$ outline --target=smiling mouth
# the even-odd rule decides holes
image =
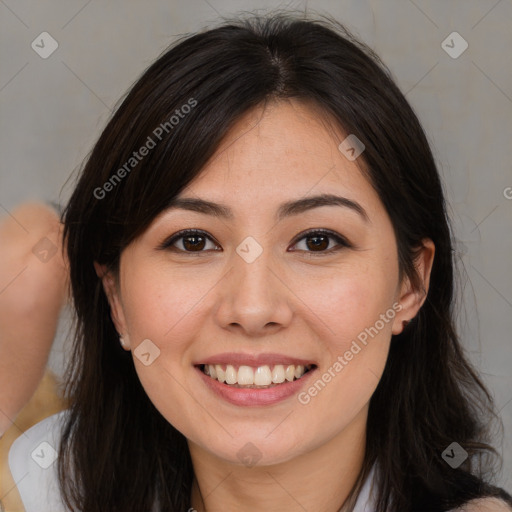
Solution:
[[[203,364],[198,366],[203,373],[214,380],[235,388],[241,388],[264,389],[274,387],[301,379],[305,374],[314,369],[317,365],[311,364],[305,366],[301,365],[265,365],[254,367],[243,365],[215,365]]]

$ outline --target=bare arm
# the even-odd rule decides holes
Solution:
[[[31,398],[43,376],[54,337],[56,332],[60,309],[67,299],[68,278],[66,261],[62,255],[62,228],[57,215],[47,206],[37,203],[26,203],[13,210],[10,215],[5,214],[0,217],[0,437],[7,430],[23,407]]]

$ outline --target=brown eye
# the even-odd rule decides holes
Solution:
[[[313,236],[309,236],[305,238],[309,241],[306,244],[308,248],[309,249],[314,250],[321,249],[319,250],[324,250],[328,248],[329,244],[329,237],[324,235],[317,236],[315,235]]]
[[[196,230],[185,230],[187,231],[182,231],[174,235],[160,246],[161,249],[169,249],[184,252],[197,252],[195,253],[205,252],[209,250],[217,250],[218,246],[213,241],[205,232]],[[210,243],[211,247],[206,247]]]
[[[177,233],[160,245],[160,249],[166,249],[186,253],[199,253],[222,250],[205,232],[197,230],[186,230]],[[302,234],[293,245],[296,246],[305,241],[304,246],[297,249],[307,253],[329,254],[338,250],[344,247],[352,247],[352,245],[342,236],[334,232],[323,230],[314,230]],[[211,244],[209,248],[207,244]]]
[[[205,246],[205,237],[198,235],[190,235],[182,237],[183,247],[187,250],[191,250],[193,251],[198,250],[202,250]]]
[[[300,245],[304,239],[305,241],[302,247],[298,247],[298,250],[307,252],[326,253],[330,253],[338,250],[344,247],[351,247],[351,245],[345,238],[338,234],[330,231],[322,230],[316,230],[314,231],[310,231],[304,234],[295,242],[294,247]],[[337,242],[332,245],[330,245],[332,241]]]

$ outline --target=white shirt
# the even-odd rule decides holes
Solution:
[[[16,484],[26,512],[68,512],[61,499],[57,475],[57,452],[59,448],[61,431],[66,418],[66,409],[45,419],[33,426],[15,440],[10,449],[8,459],[10,470]],[[353,512],[374,512],[371,497],[371,484],[373,480],[374,472],[373,468],[360,493]]]
[[[60,492],[58,487],[56,458],[60,440],[60,434],[66,411],[62,411],[47,418],[33,426],[16,439],[10,448],[8,458],[9,467],[26,512],[68,512],[60,498]]]

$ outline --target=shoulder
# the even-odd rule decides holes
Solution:
[[[6,247],[2,247],[4,254],[8,251],[14,256],[24,257],[25,260],[32,257],[34,246],[45,237],[52,238],[51,242],[61,245],[61,238],[62,226],[59,218],[54,210],[42,203],[34,202],[27,202],[15,207],[10,215],[2,215],[0,218],[0,232],[2,239],[5,243]],[[20,230],[20,226],[26,228]]]
[[[466,504],[450,512],[512,512],[512,507],[502,500],[494,497],[490,497],[488,498],[481,498],[476,500],[472,500]]]
[[[61,502],[57,474],[57,461],[61,432],[68,410],[64,410],[41,421],[26,431],[14,441],[9,451],[8,460],[9,468],[21,498],[26,512],[62,512],[66,510]]]
[[[56,213],[44,204],[34,203],[24,203],[12,211],[12,214],[0,217],[0,272],[7,277],[20,273],[16,286],[10,287],[2,301],[0,312],[10,319],[13,314],[24,320],[26,315],[33,315],[43,311],[47,311],[48,305],[58,301],[62,303],[67,293],[67,257],[63,247],[63,227]],[[28,267],[26,271],[20,272],[21,267]],[[39,261],[45,264],[40,266]]]

